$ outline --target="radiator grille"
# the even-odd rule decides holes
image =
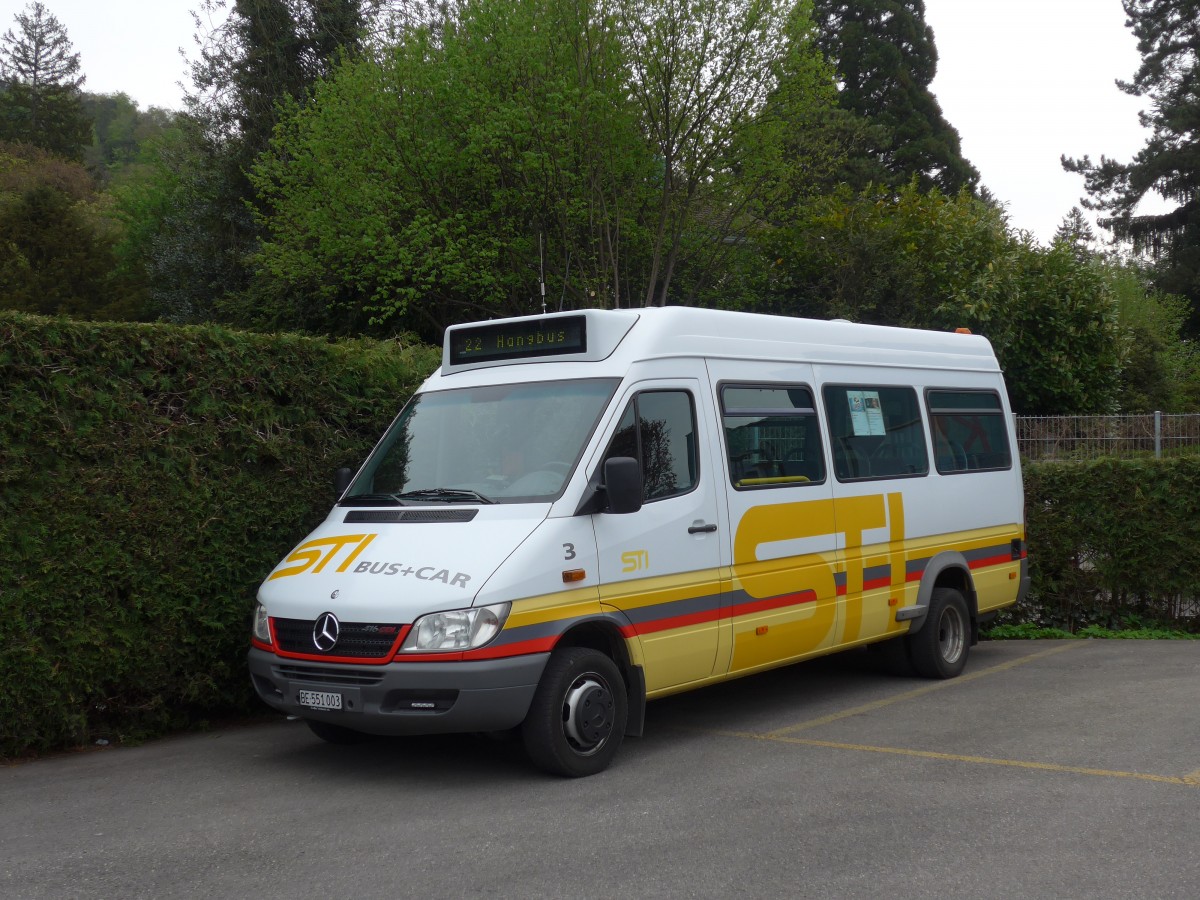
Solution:
[[[278,648],[285,652],[348,658],[379,659],[387,657],[403,629],[402,625],[371,623],[340,623],[337,642],[329,651],[320,651],[313,642],[314,620],[274,618],[273,621]]]

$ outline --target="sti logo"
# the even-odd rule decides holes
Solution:
[[[359,534],[329,537],[309,541],[300,545],[285,559],[280,568],[269,576],[267,580],[271,580],[305,573],[318,574],[332,561],[345,551],[344,558],[335,571],[340,573],[346,571],[356,559],[377,536],[377,534]]]

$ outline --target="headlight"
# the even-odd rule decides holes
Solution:
[[[429,614],[418,619],[414,624],[402,647],[400,652],[422,652],[459,651],[477,648],[492,640],[500,631],[509,613],[511,603],[503,603],[490,606]]]
[[[271,644],[271,638],[267,612],[264,606],[260,602],[256,606],[253,630],[254,637],[261,642]]]

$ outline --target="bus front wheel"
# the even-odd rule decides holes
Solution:
[[[604,770],[615,756],[624,734],[628,712],[626,689],[619,669],[609,657],[596,650],[583,647],[568,647],[555,650],[548,661],[521,731],[527,753],[536,766],[548,772],[570,777],[588,776]]]

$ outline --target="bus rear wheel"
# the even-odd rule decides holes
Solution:
[[[547,772],[570,777],[583,777],[603,771],[611,763],[623,739],[628,713],[628,703],[624,681],[616,664],[600,651],[582,647],[568,647],[555,650],[548,662],[522,727],[522,736],[527,753],[535,765]]]
[[[970,621],[966,603],[961,593],[954,588],[935,588],[932,592],[928,614],[923,627],[915,634],[907,638],[910,661],[915,671],[924,677],[943,679],[958,676],[965,667],[970,644]]]

